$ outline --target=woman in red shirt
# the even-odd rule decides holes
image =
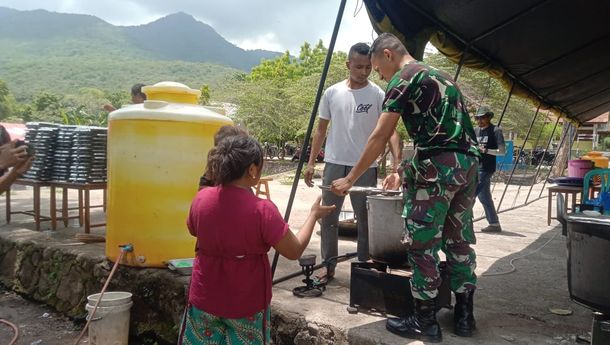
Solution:
[[[310,240],[316,220],[331,213],[335,206],[320,206],[320,197],[315,202],[304,225],[296,235],[292,233],[273,203],[255,196],[250,189],[259,182],[263,165],[263,154],[261,146],[254,138],[247,136],[232,136],[223,140],[213,149],[208,157],[208,164],[215,186],[200,190],[192,203],[187,223],[190,233],[197,238],[198,244],[189,293],[189,303],[180,336],[179,344],[264,344],[270,342],[270,328],[271,272],[267,253],[271,247],[287,258],[295,260],[301,256]]]

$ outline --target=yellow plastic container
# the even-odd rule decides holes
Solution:
[[[118,258],[120,251],[119,245],[132,243],[134,251],[125,256],[127,265],[149,267],[165,267],[167,260],[194,257],[195,239],[188,232],[186,221],[191,202],[197,191],[199,179],[205,168],[207,154],[213,145],[213,137],[220,127],[233,123],[230,119],[196,104],[200,92],[177,83],[164,82],[143,88],[149,99],[142,104],[126,106],[110,114],[108,137],[108,199],[107,214],[106,255],[112,262]]]
[[[585,159],[593,161],[595,169],[596,168],[608,168],[609,164],[609,158],[604,156],[603,157],[602,152],[594,151],[590,151],[585,155],[581,157],[581,159]]]
[[[141,89],[146,95],[148,100],[157,100],[178,103],[197,104],[198,100],[201,95],[201,91],[189,88],[183,84],[172,82],[163,82],[150,86],[145,86]]]

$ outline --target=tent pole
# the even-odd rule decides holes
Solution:
[[[457,82],[459,76],[461,71],[461,69],[464,63],[466,54],[468,51],[470,47],[470,45],[467,45],[463,51],[460,58],[454,77],[454,81]]]
[[[546,183],[553,169],[552,169],[555,164],[556,164],[558,156],[560,155],[556,154],[551,165],[551,167],[547,173],[545,178],[543,184],[542,188],[539,194],[539,198],[541,197],[543,192],[546,185]],[[558,153],[563,146],[563,145],[570,132],[569,128],[568,130],[566,130],[557,149]],[[571,123],[567,123],[568,126],[571,126]]]
[[[557,117],[557,119],[553,129],[550,137],[549,138],[547,145],[542,157],[541,158],[541,162],[538,167],[534,178],[534,183],[530,188],[527,195],[526,200],[526,205],[528,201],[534,185],[536,182],[538,177],[541,170],[542,164],[551,144],[559,122],[560,117]]]
[[[514,81],[509,92],[507,98],[503,107],[503,109],[497,124],[495,125],[499,127],[506,111],[512,95],[513,90],[515,85]],[[493,193],[494,192],[496,183],[494,182],[491,192]],[[500,166],[500,170],[502,170],[504,163],[504,161],[502,161]],[[520,157],[517,157],[517,161],[518,159]]]
[[[531,157],[530,164],[527,164],[525,170],[523,174],[526,179],[527,175],[533,162],[534,152],[538,146],[543,133],[544,129],[548,123],[548,110],[547,112],[544,121],[533,145],[532,146]],[[520,194],[520,191],[522,186],[520,183],[519,185],[515,199],[513,201],[512,207],[514,207],[517,199]],[[543,155],[537,165],[542,165],[542,158],[544,157],[545,151],[543,151]],[[535,178],[531,181],[530,187],[532,187],[536,182]],[[526,200],[525,202],[527,202],[527,198]]]
[[[533,126],[537,117],[539,113],[540,108],[540,104],[537,108],[536,112],[531,122],[524,140],[523,145],[521,145],[521,147],[517,156],[519,158],[523,152],[524,150],[525,145],[527,142]],[[506,185],[500,200],[496,209],[499,210],[511,181],[515,171],[518,164],[518,158],[517,161],[513,166],[508,180],[506,183]]]
[[[342,0],[340,4],[335,23],[324,65],[318,87],[314,104],[311,113],[299,160],[298,166],[296,171],[289,199],[285,213],[284,220],[288,222],[296,193],[304,162],[311,135],[315,121],[315,116],[317,112],[328,72],[332,57],[336,40],[340,26],[347,0]],[[275,251],[272,267],[272,280],[276,270],[279,257],[279,253]]]

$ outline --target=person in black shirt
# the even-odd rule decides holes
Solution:
[[[476,134],[482,156],[479,168],[479,180],[476,191],[476,195],[483,206],[485,213],[489,225],[481,230],[483,232],[499,232],[502,230],[493,201],[490,188],[492,175],[496,170],[496,156],[501,156],[505,155],[505,144],[501,128],[491,124],[491,119],[493,114],[488,107],[482,105],[477,112],[475,119],[478,125],[475,129]]]

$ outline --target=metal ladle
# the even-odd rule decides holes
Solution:
[[[390,196],[402,194],[400,190],[390,190],[374,187],[369,187],[353,186],[346,192],[351,193],[363,193],[366,195],[383,195]],[[331,186],[325,185],[317,185],[322,190],[327,191],[331,191]]]

